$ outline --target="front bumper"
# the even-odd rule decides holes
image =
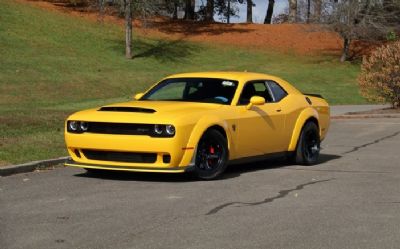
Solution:
[[[185,171],[186,167],[192,163],[195,152],[195,145],[189,145],[188,141],[192,127],[188,126],[182,126],[175,136],[170,138],[164,138],[152,137],[144,135],[128,135],[100,134],[90,133],[76,134],[65,131],[65,138],[67,149],[73,161],[70,165],[68,162],[67,166],[73,166],[85,168],[98,168],[114,170],[144,171],[149,172],[181,172]]]
[[[92,164],[82,163],[76,162],[72,160],[69,160],[64,164],[65,166],[82,168],[95,169],[107,170],[122,171],[140,172],[165,173],[181,173],[189,171],[194,167],[194,163],[192,163],[187,166],[182,167],[182,166],[177,167],[159,168],[150,167],[126,166],[105,165],[101,164]]]

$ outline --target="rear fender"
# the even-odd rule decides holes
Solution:
[[[294,151],[296,148],[299,137],[302,129],[304,125],[308,119],[313,117],[314,118],[317,120],[319,120],[319,116],[317,111],[313,108],[309,107],[302,111],[297,119],[291,138],[290,143],[288,149],[288,151]]]

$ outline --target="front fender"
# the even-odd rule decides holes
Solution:
[[[205,116],[200,119],[194,126],[192,131],[188,142],[186,146],[186,151],[181,161],[180,166],[186,166],[190,164],[193,158],[198,143],[200,139],[207,129],[213,126],[218,126],[222,127],[225,131],[227,137],[228,149],[229,150],[230,149],[231,135],[228,128],[229,127],[227,122],[223,120],[222,120],[216,116]]]
[[[288,149],[288,151],[295,151],[300,134],[303,127],[305,123],[308,119],[313,117],[317,120],[319,120],[319,115],[318,113],[314,108],[308,107],[301,112],[296,121],[292,134]]]

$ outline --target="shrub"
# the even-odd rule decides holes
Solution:
[[[390,31],[386,36],[387,41],[394,41],[398,40],[398,34],[397,36],[396,32],[392,31]]]
[[[361,68],[361,72],[358,79],[361,95],[372,101],[384,102],[388,102],[392,104],[393,108],[400,108],[400,40],[380,47],[373,52],[368,57],[364,56]]]

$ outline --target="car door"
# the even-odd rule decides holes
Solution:
[[[244,86],[236,107],[237,115],[235,137],[235,149],[237,157],[247,157],[285,151],[284,144],[281,140],[285,118],[281,111],[281,107],[279,103],[275,102],[268,84],[265,80],[247,82]],[[252,96],[260,96],[265,98],[266,102],[264,105],[252,106],[249,110],[246,108]]]

